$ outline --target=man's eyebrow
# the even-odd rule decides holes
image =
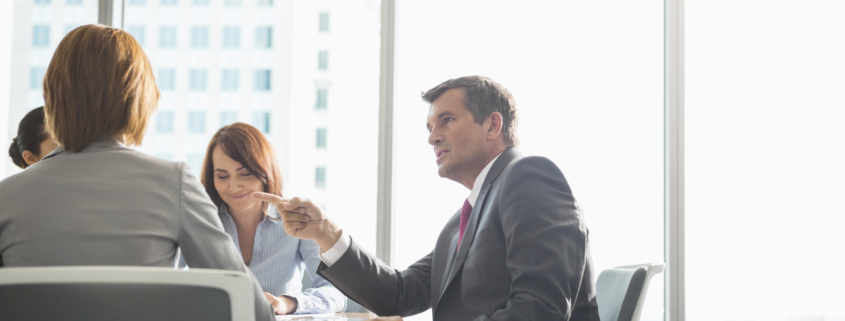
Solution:
[[[445,116],[455,116],[453,115],[455,114],[450,111],[443,111],[436,116],[436,119],[439,119],[444,117]],[[426,126],[427,130],[431,131],[431,126],[427,120]]]

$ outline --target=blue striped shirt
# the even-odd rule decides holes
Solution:
[[[271,205],[268,215],[279,220],[272,220],[265,216],[262,222],[258,225],[255,236],[251,261],[248,266],[255,276],[264,291],[277,296],[283,295],[295,298],[297,302],[296,314],[344,312],[346,308],[347,298],[325,279],[316,274],[320,262],[318,245],[312,241],[301,240],[290,236],[283,231],[283,223],[275,207]],[[221,204],[218,213],[225,231],[230,235],[240,251],[236,226],[225,205]],[[311,287],[302,292],[302,281],[303,271],[307,271],[311,279]]]

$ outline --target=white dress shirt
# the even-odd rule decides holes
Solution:
[[[351,244],[351,237],[346,234],[345,230],[342,230],[342,234],[338,241],[328,251],[320,253],[320,259],[329,267],[339,260],[341,256],[345,253]],[[475,207],[475,204],[480,193],[480,190],[492,166],[501,154],[500,153],[486,165],[476,178],[471,191],[467,199],[472,207]]]

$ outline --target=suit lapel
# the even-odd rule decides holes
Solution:
[[[521,155],[515,148],[510,148],[505,150],[492,166],[485,179],[468,221],[463,240],[455,255],[455,248],[457,244],[457,234],[453,239],[450,246],[449,260],[447,261],[446,268],[448,272],[441,288],[437,301],[438,303],[443,294],[462,267],[464,262],[467,258],[469,249],[474,241],[478,223],[490,189],[493,181],[497,178],[506,165]]]

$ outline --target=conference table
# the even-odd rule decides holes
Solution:
[[[377,317],[377,315],[370,313],[329,313],[327,314],[297,315],[277,315],[276,318],[277,321],[299,320],[309,320],[344,321],[342,320],[351,321],[355,321],[366,320]]]

